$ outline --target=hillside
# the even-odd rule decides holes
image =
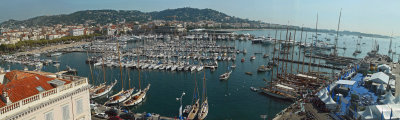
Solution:
[[[204,20],[210,20],[220,22],[225,22],[229,23],[236,22],[255,22],[230,16],[220,12],[210,9],[184,8],[179,8],[177,9],[169,9],[161,11],[153,12],[143,12],[135,10],[90,10],[80,11],[69,14],[58,15],[46,16],[40,16],[21,21],[13,20],[6,21],[0,24],[2,27],[21,26],[31,27],[34,26],[48,26],[56,24],[73,25],[77,24],[92,23],[98,23],[102,24],[119,22],[124,20],[128,22],[136,21],[143,22],[151,20],[171,20],[175,19],[171,16],[177,16],[175,20],[181,21],[194,22]]]

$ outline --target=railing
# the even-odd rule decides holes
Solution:
[[[4,107],[0,108],[0,115],[1,117],[3,113],[4,114],[8,112],[18,108],[22,106],[22,105],[26,105],[33,102],[37,101],[41,99],[55,94],[62,91],[67,90],[74,87],[82,84],[87,83],[87,79],[82,77],[72,76],[73,77],[69,76],[67,77],[65,76],[61,76],[62,79],[72,78],[71,83],[66,85],[63,85],[63,87],[54,88],[50,90],[48,90],[44,92],[39,93],[33,96],[23,99],[19,101],[13,102],[12,104],[3,106]]]
[[[42,94],[42,98],[45,98],[46,97],[54,94],[57,93],[57,89],[55,88],[52,89],[47,91],[46,91],[42,93],[40,94]]]
[[[22,100],[22,105],[28,104],[29,103],[40,99],[40,94],[37,94],[35,95]]]
[[[0,113],[3,114],[7,112],[20,107],[20,101],[13,103],[2,108],[0,108],[1,112]]]

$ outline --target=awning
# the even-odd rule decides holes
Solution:
[[[291,90],[295,90],[293,88],[279,84],[275,85],[278,87],[279,87]]]
[[[356,81],[346,80],[340,80],[336,82],[336,84],[340,84],[349,85],[354,85]]]

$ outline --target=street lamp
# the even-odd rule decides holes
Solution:
[[[176,98],[176,100],[180,100],[180,104],[179,113],[179,119],[182,119],[182,98],[185,94],[185,92],[182,92],[182,94],[180,98]]]

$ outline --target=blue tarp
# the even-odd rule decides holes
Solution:
[[[372,101],[376,101],[378,97],[372,92],[360,85],[359,83],[363,83],[363,78],[365,77],[361,74],[359,73],[355,75],[351,80],[356,81],[356,83],[352,86],[346,86],[350,88],[349,94],[343,99],[347,99],[345,100],[350,101],[351,97],[351,94],[358,94],[360,96],[360,100],[362,96],[370,96],[372,97]],[[340,115],[344,115],[350,105],[350,103],[348,104],[342,102],[341,105],[341,109],[339,113]],[[375,103],[376,102],[372,103],[375,104]]]

